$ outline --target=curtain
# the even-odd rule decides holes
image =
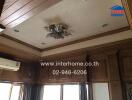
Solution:
[[[80,84],[80,100],[88,100],[87,93],[87,91],[86,84]]]
[[[28,84],[24,84],[23,89],[23,100],[31,100],[31,95],[32,89],[32,85]]]
[[[31,100],[43,100],[43,85],[33,85],[32,89]]]
[[[38,100],[43,100],[43,85],[38,85],[28,84],[24,84],[23,88],[22,86],[23,90],[22,88],[23,92],[20,92],[20,95],[19,100]],[[23,99],[22,99],[22,95],[23,95]]]

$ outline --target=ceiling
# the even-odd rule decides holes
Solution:
[[[46,9],[51,6],[61,1],[62,0],[5,0],[5,1],[2,13],[0,19],[0,23],[7,27],[10,27],[11,28],[17,25],[18,25],[24,21],[25,21],[34,15],[35,15]]]
[[[24,42],[40,49],[42,49],[58,45],[72,41],[80,39],[105,32],[121,28],[129,25],[125,16],[119,17],[115,17],[111,16],[111,7],[115,6],[116,5],[121,5],[121,1],[119,0],[62,0],[62,1],[45,9],[39,13],[20,24],[12,28],[8,27],[3,33],[7,35],[20,41]],[[70,26],[69,31],[73,34],[63,39],[59,39],[57,40],[53,38],[47,38],[46,36],[48,33],[45,29],[44,27],[48,25],[49,20],[53,20],[51,19],[57,19],[65,23]],[[102,27],[102,25],[104,25],[107,27]],[[16,30],[20,32],[13,31]]]

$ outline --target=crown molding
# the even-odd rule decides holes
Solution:
[[[132,38],[132,34],[131,30],[127,30],[129,31],[126,31],[114,34],[101,37],[95,38],[96,39],[87,40],[82,42],[69,45],[68,45],[54,49],[49,50],[41,52],[41,57],[43,57],[53,55],[67,52],[76,50],[81,49],[88,48],[96,46],[105,44],[119,41],[123,40],[130,39]]]

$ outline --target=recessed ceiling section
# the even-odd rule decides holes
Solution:
[[[9,28],[4,31],[4,34],[17,39],[31,45],[36,47],[42,49],[58,45],[72,41],[84,38],[95,35],[101,33],[117,29],[128,26],[128,23],[125,15],[123,16],[117,17],[111,16],[111,8],[116,5],[122,5],[120,0],[62,0],[62,1],[48,8],[29,19],[20,24],[13,28]],[[48,32],[49,33],[45,28],[47,26],[53,24],[57,24],[59,23],[63,23],[67,25],[68,25],[68,31],[73,35],[70,35],[66,37],[63,39],[56,39],[49,37],[47,37]],[[13,31],[16,30],[18,31]]]

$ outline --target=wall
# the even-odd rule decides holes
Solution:
[[[69,68],[67,67],[58,66],[56,67],[43,67],[39,66],[38,78],[38,82],[40,83],[51,82],[59,82],[62,80],[63,80],[62,82],[66,81],[73,82],[83,82],[87,81],[87,78],[90,78],[90,81],[95,82],[104,82],[113,81],[117,81],[121,80],[119,71],[120,72],[119,67],[121,67],[120,64],[122,62],[126,65],[125,67],[123,66],[125,69],[122,68],[122,74],[123,73],[122,77],[125,77],[124,80],[132,80],[131,71],[132,73],[131,67],[132,63],[131,62],[131,58],[132,46],[131,48],[132,43],[132,39],[129,39],[125,41],[116,42],[96,47],[85,49],[78,50],[64,53],[49,56],[42,58],[45,62],[64,61],[79,61],[84,62],[88,61],[94,62],[92,61],[97,61],[101,64],[100,65],[99,67],[89,67],[88,71],[89,73],[88,77],[80,76],[79,77],[75,75],[76,76],[62,76],[64,75],[58,76],[53,76],[51,71],[54,69],[75,69],[79,69],[74,67],[69,66]],[[125,74],[123,71],[126,71]],[[80,67],[79,67],[80,69],[82,68]],[[123,60],[125,61],[122,61]]]
[[[66,83],[71,82],[69,83],[73,82],[77,82],[82,81],[80,82],[85,82],[87,81],[87,77],[84,75],[73,75],[75,74],[69,75],[65,75],[67,74],[63,75],[64,74],[57,75],[53,75],[52,72],[54,70],[74,70],[75,68],[81,70],[83,70],[84,69],[85,71],[85,67],[81,67],[67,66],[68,67],[60,66],[42,66],[44,67],[39,67],[40,69],[38,71],[38,83]],[[73,57],[71,53],[70,55],[64,55],[61,59],[61,56],[56,56],[54,59],[54,57],[43,59],[44,61],[49,62],[54,62],[58,61],[58,62],[62,61],[65,62],[70,61],[70,62],[74,61],[74,62],[76,61],[77,62],[81,60],[81,61],[85,61],[86,55],[82,54],[83,55],[78,55],[74,56],[73,54]]]
[[[3,53],[0,52],[0,57],[2,57],[13,60],[20,61],[21,62],[20,69],[17,71],[12,71],[0,69],[0,81],[3,82],[13,82],[20,83],[18,82],[23,83],[34,83],[35,77],[35,70],[34,72],[35,68],[35,63],[27,61],[28,60],[24,61],[24,59],[20,60],[22,59],[17,58],[12,55],[7,54]]]
[[[53,83],[65,83],[90,82],[88,83],[95,82],[108,82],[109,84],[110,98],[110,100],[121,100],[125,99],[125,95],[126,95],[125,91],[125,87],[124,87],[127,82],[132,82],[132,39],[128,39],[128,40],[121,41],[95,47],[91,48],[78,50],[49,56],[42,58],[45,61],[75,61],[83,61],[81,62],[90,61],[98,61],[100,65],[99,67],[86,67],[76,67],[76,68],[71,66],[67,67],[58,66],[56,67],[41,67],[39,63],[37,64],[33,62],[25,61],[25,63],[23,59],[21,60],[22,64],[20,70],[17,72],[8,71],[4,70],[0,70],[0,81],[20,82],[29,83],[36,83],[40,84]],[[74,75],[61,75],[55,76],[50,73],[54,69],[73,69],[71,70],[78,69],[85,69],[88,71],[88,75],[78,75],[80,76]],[[17,58],[12,58],[12,56],[6,56],[7,58],[14,59],[19,59],[20,61],[19,57]]]
[[[55,67],[43,67],[39,66],[38,72],[37,76],[38,76],[37,82],[41,84],[52,83],[65,83],[80,82],[84,82],[88,81],[89,83],[94,82],[107,82],[109,83],[110,99],[111,100],[126,100],[125,93],[125,89],[124,84],[126,84],[128,82],[132,82],[132,39],[128,39],[128,40],[121,41],[108,44],[92,48],[78,50],[55,55],[49,56],[42,58],[45,61],[54,61],[58,60],[65,61],[99,61],[100,65],[99,67],[95,67],[91,68],[90,66],[87,70],[88,70],[88,75],[86,76],[79,76],[73,75],[69,76],[63,75],[56,76],[52,75],[51,71],[54,69],[69,69],[67,67],[63,67],[63,68],[61,66]],[[72,67],[71,67],[71,69],[76,69]]]

